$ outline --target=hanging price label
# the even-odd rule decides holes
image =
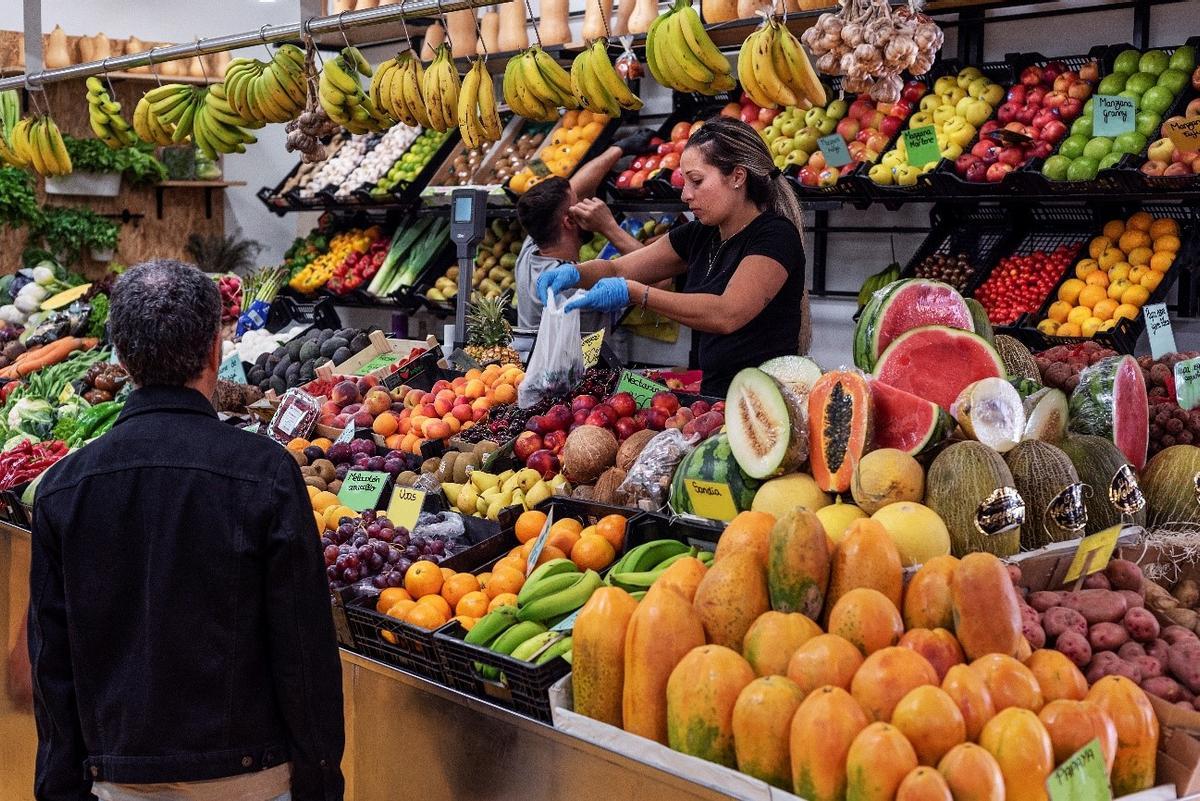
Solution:
[[[356,424],[352,419],[342,431],[335,441],[337,443],[347,444],[353,440],[356,433]]]
[[[1200,150],[1200,116],[1185,118],[1174,118],[1165,122],[1163,126],[1163,131],[1179,151],[1184,152]]]
[[[1164,303],[1147,304],[1142,308],[1142,312],[1145,316],[1147,332],[1150,342],[1153,358],[1157,360],[1170,353],[1176,352],[1177,349],[1167,308]]]
[[[387,508],[387,517],[397,527],[403,527],[411,531],[415,526],[423,506],[426,495],[424,491],[409,487],[398,487],[394,488],[392,495]]]
[[[727,484],[691,479],[684,479],[684,486],[692,505],[695,514],[707,518],[725,521],[731,521],[737,514],[737,509]]]
[[[840,167],[849,164],[852,160],[845,141],[840,134],[835,133],[818,139],[818,147],[825,157],[827,166]]]
[[[247,380],[242,362],[239,354],[235,352],[222,361],[218,369],[218,379],[240,384],[246,384]]]
[[[601,349],[604,338],[604,328],[583,338],[581,344],[583,359],[585,368],[594,368],[599,361]]]

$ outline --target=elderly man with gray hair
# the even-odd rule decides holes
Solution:
[[[39,742],[34,793],[38,801],[177,799],[191,801],[340,801],[345,790],[340,765],[344,743],[340,668],[319,541],[299,468],[280,445],[219,421],[211,404],[220,357],[221,298],[211,278],[190,265],[162,259],[135,266],[118,279],[111,298],[110,337],[135,387],[112,431],[53,466],[45,476],[34,504],[29,635]]]

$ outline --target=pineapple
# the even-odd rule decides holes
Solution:
[[[505,312],[509,305],[509,297],[507,293],[495,298],[488,298],[475,293],[466,315],[467,341],[465,352],[480,363],[520,364],[520,357],[510,346],[513,337],[509,322],[505,318]]]

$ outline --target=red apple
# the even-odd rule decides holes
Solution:
[[[826,159],[824,153],[819,150],[811,154],[807,165],[817,172],[824,169],[827,165]]]
[[[674,188],[681,189],[684,185],[685,181],[681,170],[677,168],[672,170],[670,177],[670,183]]]
[[[1197,158],[1200,158],[1200,151],[1176,151],[1172,160],[1191,165]]]
[[[955,160],[955,171],[961,177],[965,177],[968,169],[972,164],[981,163],[981,158],[973,153],[964,153]]]
[[[987,182],[1000,182],[1006,174],[1013,171],[1013,165],[1001,162],[997,162],[989,166],[986,175]]]
[[[641,189],[649,176],[649,172],[644,169],[638,169],[635,173],[631,180],[630,185],[630,189]]]
[[[684,121],[680,121],[674,125],[671,131],[670,137],[672,141],[686,140],[690,135],[691,127],[691,123]]]
[[[1037,112],[1037,108],[1032,104],[1028,104],[1018,109],[1014,117],[1014,121],[1028,126],[1032,121],[1034,116]]]
[[[980,130],[980,136],[985,136],[995,130],[999,129],[1001,125],[996,119],[991,119],[984,123]]]
[[[860,118],[863,113],[873,110],[871,101],[859,98],[852,102],[848,108],[847,116],[856,119]]]
[[[1006,101],[1012,103],[1016,106],[1024,104],[1028,93],[1028,88],[1022,84],[1016,84],[1010,88],[1006,95]]]
[[[1061,118],[1066,121],[1071,121],[1078,117],[1082,110],[1084,102],[1078,98],[1073,97],[1069,97],[1060,105],[1059,109]]]
[[[607,399],[606,404],[611,407],[616,414],[618,419],[621,418],[631,417],[637,412],[637,405],[633,396],[627,392],[621,392],[613,395]]]
[[[556,404],[550,408],[544,416],[549,427],[553,430],[565,430],[572,421],[573,415],[570,409],[566,406],[562,404]]]
[[[1149,160],[1140,167],[1140,171],[1147,175],[1154,176],[1159,176],[1163,175],[1167,165],[1163,162],[1155,160]]]
[[[1044,159],[1049,157],[1053,153],[1054,147],[1054,143],[1043,138],[1029,147],[1026,153],[1026,157]]]
[[[881,152],[886,148],[890,138],[882,132],[876,132],[867,138],[865,143],[868,150],[872,150],[876,152]],[[895,118],[888,117],[884,119],[894,119]]]
[[[554,477],[561,469],[561,464],[557,456],[549,450],[543,449],[533,453],[526,462],[526,466],[538,472],[544,480],[548,480]]]
[[[906,100],[902,99],[893,104],[888,116],[898,117],[903,120],[908,117],[912,110],[913,104]]]
[[[1030,87],[1039,85],[1043,80],[1043,71],[1041,67],[1035,65],[1031,65],[1022,70],[1019,77],[1020,83]]]
[[[1065,94],[1074,81],[1072,80],[1072,76],[1064,74],[1055,78],[1052,83],[1052,87],[1054,91],[1063,93]]]
[[[781,111],[774,109],[764,109],[759,109],[758,119],[766,124],[771,124]]]
[[[1010,146],[1002,148],[998,157],[998,163],[1005,164],[1015,167],[1023,163],[1024,157],[1021,148]]]
[[[860,120],[864,127],[878,129],[881,125],[885,115],[876,109],[868,113],[864,113],[861,117]]]
[[[731,102],[725,105],[721,110],[720,115],[726,117],[735,118],[735,119],[740,117],[741,109],[742,108],[739,104]]]
[[[887,115],[881,123],[879,130],[883,135],[889,138],[894,137],[904,124],[904,118],[892,115]]]
[[[1056,109],[1041,108],[1034,116],[1031,122],[1034,127],[1040,130],[1050,121],[1059,119],[1059,113]]]
[[[1176,176],[1191,175],[1192,173],[1191,167],[1187,164],[1181,163],[1172,163],[1166,167],[1162,174],[1165,176]]]
[[[865,144],[869,138],[876,129],[867,127],[862,127],[852,139]]]
[[[922,82],[915,80],[911,80],[906,82],[901,92],[902,99],[911,103],[916,103],[923,97],[926,91],[926,87]]]
[[[968,166],[964,176],[965,180],[975,183],[981,183],[985,181],[988,167],[982,160],[977,160]]]
[[[816,187],[818,184],[818,170],[810,165],[805,165],[800,169],[797,177],[800,183],[805,186]]]
[[[749,107],[743,106],[740,112],[740,119],[744,122],[748,124],[757,119],[758,119],[758,115],[757,111]]]
[[[543,448],[543,440],[540,435],[532,431],[523,431],[515,440],[513,446],[513,452],[515,457],[522,462],[526,462],[533,453]]]
[[[839,135],[847,141],[855,139],[861,129],[861,124],[859,121],[849,117],[845,117],[837,123],[836,130]]]
[[[559,430],[548,433],[544,439],[544,447],[556,455],[560,454],[566,443],[569,434],[564,430]]]
[[[1014,101],[1010,101],[1003,104],[998,108],[996,118],[1001,125],[1005,125],[1015,120],[1019,111],[1024,106]]]
[[[1091,85],[1084,82],[1078,82],[1073,84],[1068,88],[1067,93],[1070,98],[1085,100],[1090,97],[1092,93],[1092,89]]]
[[[1047,93],[1047,89],[1040,87],[1036,87],[1028,91],[1026,98],[1026,104],[1036,107],[1040,107],[1044,98]]]
[[[1042,140],[1051,144],[1057,144],[1067,133],[1068,129],[1065,123],[1057,118],[1046,123],[1039,133]]]
[[[579,395],[572,400],[571,407],[572,411],[586,410],[590,410],[600,403],[596,397],[589,395]]]
[[[1057,90],[1047,93],[1043,100],[1043,108],[1048,109],[1060,109],[1064,102],[1068,97],[1065,91],[1060,91]]]
[[[1185,110],[1184,115],[1186,117],[1193,117],[1200,116],[1200,98],[1195,98],[1189,102]]]
[[[651,400],[650,408],[660,410],[670,415],[675,413],[680,409],[679,397],[668,391],[656,393]]]

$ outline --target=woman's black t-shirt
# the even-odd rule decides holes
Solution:
[[[683,292],[722,295],[742,260],[749,256],[762,256],[775,260],[787,270],[787,277],[781,289],[759,314],[741,329],[725,335],[693,331],[693,346],[698,368],[703,370],[702,392],[707,395],[724,396],[733,377],[740,370],[780,355],[793,355],[798,353],[802,298],[805,278],[805,260],[800,233],[788,219],[769,211],[762,213],[726,242],[721,242],[718,228],[691,221],[669,232],[672,248],[689,265]]]

